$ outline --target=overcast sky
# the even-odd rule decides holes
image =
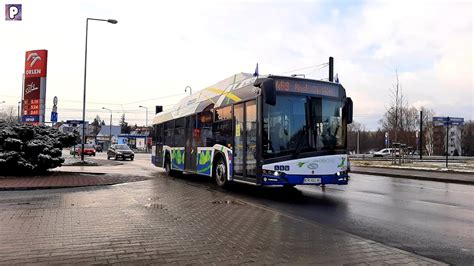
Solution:
[[[389,90],[395,82],[395,70],[398,70],[404,94],[411,106],[432,108],[437,115],[448,115],[474,119],[473,66],[473,5],[471,1],[223,1],[94,1],[0,0],[2,10],[6,4],[19,3],[23,5],[23,21],[6,21],[0,18],[0,101],[6,101],[0,108],[15,107],[21,96],[21,80],[24,67],[24,54],[26,50],[45,49],[49,50],[47,89],[47,122],[51,109],[53,96],[59,96],[58,111],[60,120],[81,119],[84,63],[85,17],[118,19],[118,24],[92,21],[89,26],[88,74],[87,93],[87,119],[99,115],[108,122],[109,113],[101,110],[102,106],[113,110],[115,124],[124,111],[130,123],[144,124],[145,112],[137,106],[142,105],[149,107],[149,119],[151,123],[155,104],[168,107],[185,96],[184,88],[188,85],[196,91],[238,72],[253,72],[258,61],[260,74],[303,73],[308,77],[318,79],[327,78],[327,68],[312,67],[299,71],[294,70],[327,62],[329,56],[335,57],[335,71],[355,104],[355,120],[374,130],[379,126],[378,121],[390,103]]]

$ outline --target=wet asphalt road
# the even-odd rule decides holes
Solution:
[[[346,186],[327,186],[325,193],[317,186],[302,186],[289,190],[278,188],[259,188],[247,185],[235,184],[225,191],[249,202],[265,206],[282,213],[334,228],[391,246],[451,264],[474,265],[474,186],[453,184],[356,174],[352,174],[351,183]],[[134,162],[126,162],[123,166],[115,168],[134,169],[156,175],[156,169],[149,162],[149,155],[138,154]],[[173,179],[212,190],[221,190],[206,178],[194,175],[184,175]],[[121,170],[122,174],[130,170]]]

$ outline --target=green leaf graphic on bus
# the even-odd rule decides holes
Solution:
[[[205,151],[201,151],[199,157],[199,163],[200,165],[204,165],[210,162],[211,160],[211,151],[209,150]]]
[[[198,173],[209,175],[211,174],[211,151],[209,150],[203,150],[205,151],[201,151],[198,155],[198,164],[197,169]]]
[[[180,165],[184,163],[184,153],[180,150],[172,150],[172,154],[173,162],[174,160],[176,164]]]
[[[336,167],[340,168],[343,168],[344,167],[345,159],[346,158],[342,157],[341,160],[340,164]]]

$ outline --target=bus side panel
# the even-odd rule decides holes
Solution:
[[[170,152],[171,158],[171,167],[173,170],[177,170],[184,171],[185,157],[185,148],[183,147],[173,147]]]
[[[212,147],[198,147],[197,150],[197,165],[196,170],[198,174],[206,175],[207,176],[212,176],[212,163],[214,152],[214,148]]]

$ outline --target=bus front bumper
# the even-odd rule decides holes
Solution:
[[[319,185],[326,184],[347,185],[350,178],[348,172],[344,171],[345,172],[339,172],[333,175],[282,175],[278,176],[272,175],[268,175],[264,174],[262,177],[262,181],[261,185],[265,186],[268,185]]]

